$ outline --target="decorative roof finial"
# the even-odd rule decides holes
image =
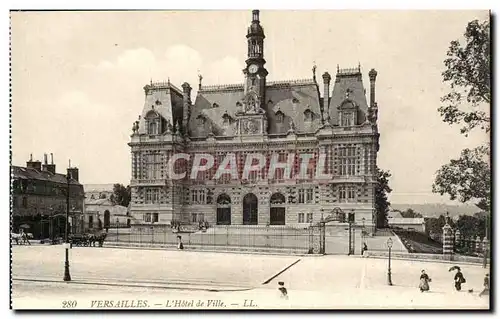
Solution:
[[[361,72],[361,65],[359,61],[358,62],[358,71]]]
[[[152,87],[152,78],[150,78],[150,84]]]
[[[337,73],[341,72],[340,71],[339,64],[337,64]]]
[[[199,89],[201,89],[202,85],[202,81],[203,77],[200,72],[200,70],[198,70],[199,85]]]
[[[168,82],[167,80],[169,86],[170,84],[170,78],[168,76]]]

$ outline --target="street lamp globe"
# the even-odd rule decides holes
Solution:
[[[393,244],[393,242],[392,238],[390,238],[387,240],[387,244],[388,248],[392,248]]]

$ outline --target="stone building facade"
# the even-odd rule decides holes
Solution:
[[[25,231],[32,233],[35,238],[45,238],[63,236],[65,231],[65,223],[66,217],[68,184],[67,175],[56,173],[56,167],[54,163],[48,164],[46,154],[43,162],[29,160],[25,167],[11,166],[12,191],[12,232],[19,232],[20,226],[24,224],[30,227]],[[83,214],[84,194],[83,185],[79,183],[79,169],[73,167],[66,170],[71,177],[69,183],[70,211],[70,229],[74,232],[81,231],[83,226]]]
[[[136,219],[135,224],[169,224],[172,220],[187,223],[196,223],[203,220],[211,224],[236,225],[304,225],[318,221],[335,209],[354,214],[354,221],[372,228],[376,219],[374,205],[374,192],[376,181],[376,164],[379,141],[377,122],[378,109],[375,97],[375,84],[377,73],[373,68],[369,73],[370,95],[368,104],[362,78],[361,67],[342,69],[338,67],[334,80],[326,71],[322,76],[322,83],[318,82],[314,65],[311,79],[271,82],[267,80],[268,73],[264,56],[264,31],[259,18],[259,11],[255,10],[247,32],[248,52],[240,84],[203,86],[201,74],[194,104],[191,99],[191,86],[185,82],[180,89],[169,82],[151,83],[145,86],[145,104],[138,121],[134,123],[130,143],[132,159],[132,176],[131,180],[132,198],[130,212]],[[285,168],[277,168],[273,176],[269,176],[268,168],[273,158],[280,163],[291,161],[293,177],[298,173],[304,161],[300,156],[311,153],[313,157],[306,165],[308,174],[290,180],[283,177]],[[210,153],[215,160],[213,169],[198,173],[194,179],[189,178],[195,154]],[[230,178],[228,174],[214,178],[218,166],[229,152],[236,156],[238,179]],[[267,168],[243,177],[243,167],[246,159],[256,153],[264,155]],[[177,181],[169,177],[167,165],[172,156],[178,153],[192,154],[190,160],[175,160],[175,172],[187,172],[187,177]],[[324,159],[323,173],[331,174],[332,178],[324,180],[315,179],[315,168],[320,158]]]

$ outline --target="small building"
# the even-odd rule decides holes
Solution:
[[[390,228],[397,228],[424,233],[425,233],[425,219],[423,218],[413,218],[395,217],[391,217],[393,218],[388,218],[388,224]]]
[[[47,154],[44,154],[44,164],[39,161],[33,161],[32,155],[25,167],[17,166],[11,166],[12,186],[11,190],[12,206],[12,232],[19,232],[22,227],[27,232],[32,233],[35,238],[50,238],[63,237],[65,232],[68,190],[69,192],[69,232],[77,232],[82,229],[84,196],[83,185],[79,183],[79,170],[75,167],[67,168],[67,174],[56,173],[56,166],[53,162],[53,157],[51,153],[51,164],[47,160]]]
[[[88,199],[112,199],[113,193],[114,184],[86,184],[84,185],[85,191],[85,198]]]
[[[84,231],[86,232],[110,228],[125,227],[129,227],[130,225],[128,214],[128,208],[120,205],[115,205],[109,198],[103,199],[91,199],[85,198],[85,206]]]

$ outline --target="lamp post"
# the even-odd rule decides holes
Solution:
[[[117,241],[118,242],[119,233],[118,229],[119,223],[119,219],[117,216],[116,221],[116,227]]]
[[[483,254],[483,268],[487,268],[487,260],[489,252],[489,248],[488,229],[489,229],[488,224],[488,214],[486,214],[485,217],[485,234],[483,242],[484,243]]]
[[[387,241],[388,251],[389,249],[388,267],[388,271],[387,275],[388,285],[392,286],[391,269],[391,250],[393,243],[392,238],[389,238]]]
[[[363,216],[362,220],[362,224],[361,239],[361,249],[360,251],[362,256],[364,251],[365,237],[365,219]]]
[[[64,275],[63,280],[66,281],[71,281],[71,278],[69,268],[69,251],[68,230],[69,211],[70,207],[70,181],[71,179],[70,172],[68,172],[66,177],[67,179],[67,199],[66,197],[67,205],[66,215],[65,226],[65,260]]]

